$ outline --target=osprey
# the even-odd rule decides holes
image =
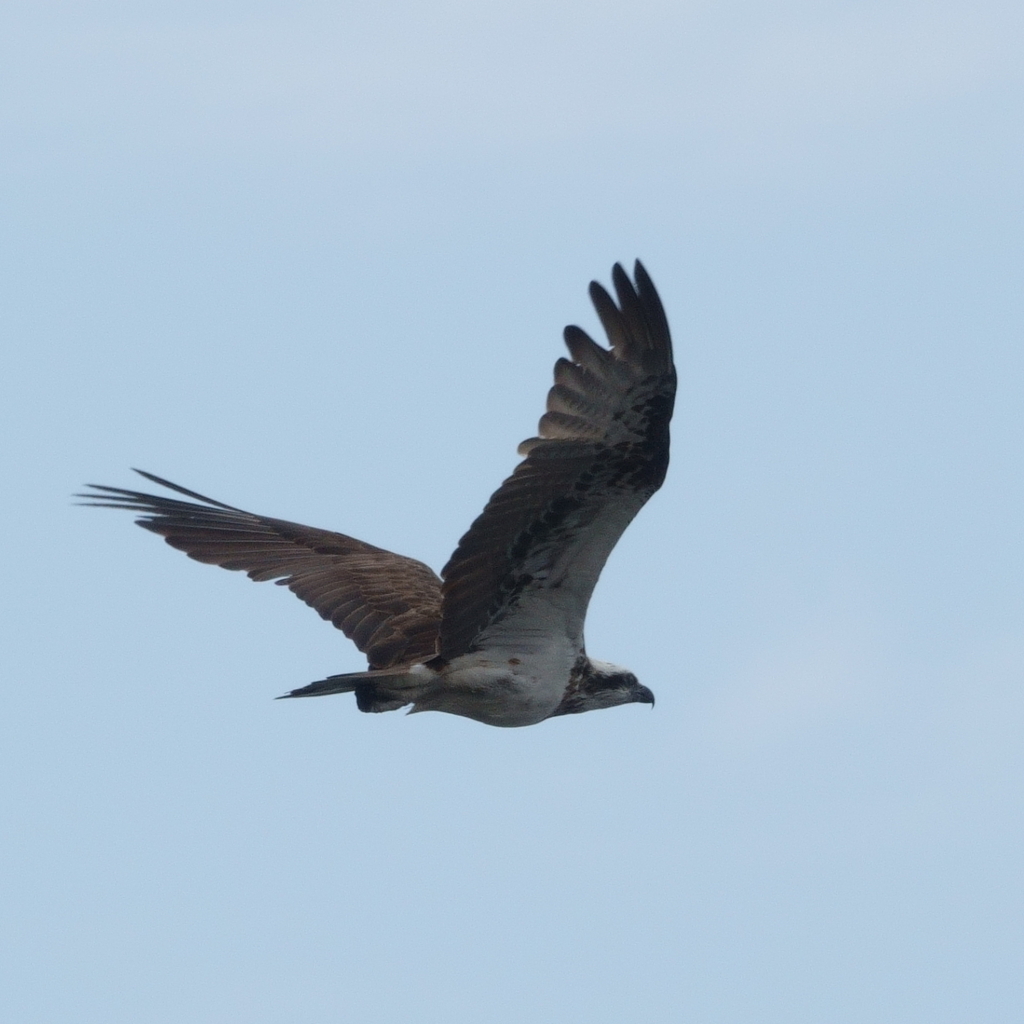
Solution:
[[[255,582],[273,580],[289,589],[352,640],[369,660],[367,671],[334,675],[283,695],[294,698],[353,692],[361,712],[389,711],[411,704],[411,711],[444,711],[496,726],[526,726],[554,717],[635,702],[654,704],[654,694],[624,668],[587,657],[584,642],[584,621],[590,597],[610,552],[629,523],[664,480],[669,460],[669,429],[677,384],[668,325],[656,288],[638,260],[632,282],[618,263],[611,271],[617,302],[595,281],[589,293],[611,346],[605,349],[578,327],[568,326],[563,335],[572,359],[559,358],[537,435],[518,446],[524,457],[462,538],[439,578],[426,564],[344,535],[245,512],[141,471],[141,476],[194,501],[93,484],[86,504],[140,512],[137,523],[196,560],[246,572]]]

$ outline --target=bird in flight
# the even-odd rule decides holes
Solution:
[[[254,581],[273,580],[286,587],[344,633],[369,660],[368,670],[331,676],[283,695],[290,698],[354,692],[360,711],[441,711],[504,727],[532,725],[552,717],[637,702],[654,704],[654,694],[627,669],[587,657],[583,624],[591,595],[609,554],[632,519],[663,482],[669,461],[669,428],[677,385],[669,329],[659,295],[639,260],[632,281],[618,263],[611,272],[617,301],[596,281],[589,293],[611,347],[605,349],[578,327],[569,325],[563,334],[571,359],[559,358],[537,435],[518,446],[523,458],[463,536],[440,576],[421,562],[342,534],[245,512],[140,470],[141,476],[193,501],[100,485],[89,485],[86,504],[138,512],[138,524],[198,561],[245,572]]]

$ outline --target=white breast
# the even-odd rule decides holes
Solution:
[[[493,725],[513,727],[535,724],[548,718],[558,706],[564,695],[571,671],[580,653],[579,647],[566,638],[555,642],[548,636],[543,644],[517,646],[489,645],[485,651],[474,652],[455,659],[441,671],[442,683],[438,690],[416,703],[414,711],[437,710],[460,715]]]

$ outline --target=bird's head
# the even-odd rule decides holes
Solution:
[[[586,659],[571,683],[570,687],[554,715],[573,714],[637,702],[655,705],[654,693],[639,682],[634,674],[625,668],[608,663]]]

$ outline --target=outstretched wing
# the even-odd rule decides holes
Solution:
[[[618,303],[596,282],[590,285],[590,295],[612,347],[605,350],[578,327],[566,327],[565,341],[573,359],[559,359],[538,436],[519,445],[526,457],[493,496],[461,541],[444,570],[440,655],[448,659],[495,643],[528,647],[558,636],[582,644],[584,619],[592,591],[610,552],[636,513],[663,482],[669,461],[669,426],[674,404],[676,380],[667,318],[653,284],[639,260],[635,266],[635,286],[618,263],[612,273]]]
[[[368,658],[371,668],[386,668],[434,657],[440,620],[440,578],[425,564],[337,533],[252,514],[216,501],[148,473],[136,471],[149,480],[196,500],[201,504],[119,488],[91,484],[92,492],[81,495],[93,506],[123,508],[140,514],[137,524],[166,538],[167,543],[201,562],[246,572],[254,581],[274,580],[285,586],[345,634]]]

